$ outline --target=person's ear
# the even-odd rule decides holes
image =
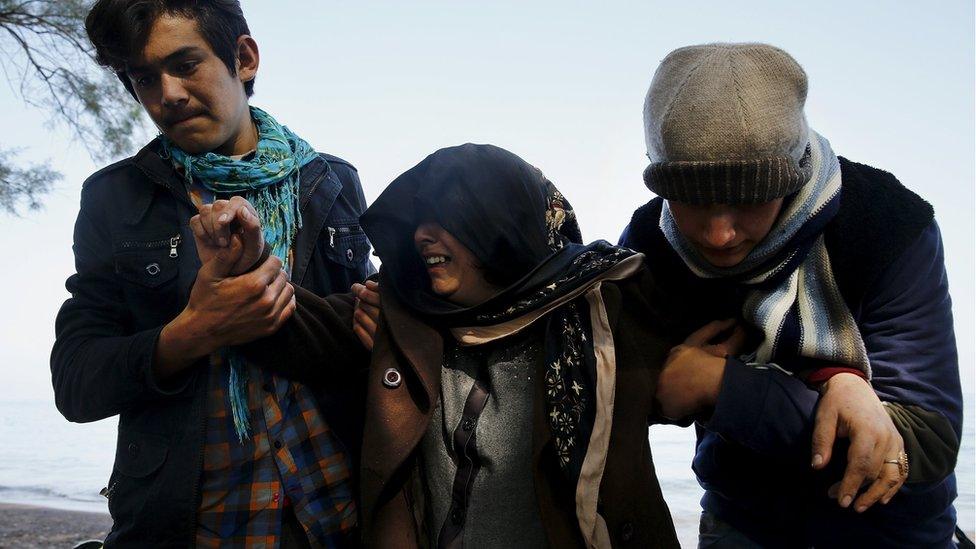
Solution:
[[[260,57],[258,47],[256,41],[249,35],[241,35],[237,40],[237,59],[236,61],[237,75],[241,82],[245,83],[254,79],[258,70]]]

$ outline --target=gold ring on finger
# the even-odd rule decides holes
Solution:
[[[900,477],[907,478],[909,470],[908,457],[906,452],[903,451],[899,453],[898,458],[885,460],[884,461],[885,464],[892,464],[898,466]]]

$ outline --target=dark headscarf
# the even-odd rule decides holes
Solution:
[[[422,318],[441,327],[492,326],[537,311],[590,284],[634,252],[600,241],[584,246],[572,207],[538,169],[508,151],[491,145],[468,144],[439,150],[394,180],[361,218],[361,223],[381,259],[385,282],[392,285],[398,298]],[[579,476],[593,425],[595,399],[596,371],[588,304],[579,296],[545,314],[546,395],[548,416],[562,468],[574,483]],[[473,253],[486,272],[487,279],[506,289],[483,303],[466,309],[433,294],[425,264],[414,246],[413,235],[419,223],[435,220]]]
[[[466,144],[438,150],[394,180],[361,218],[361,223],[384,266],[396,275],[391,280],[399,297],[416,312],[442,316],[446,313],[461,311],[460,307],[432,294],[425,264],[415,248],[413,236],[418,224],[434,220],[471,251],[485,271],[486,277],[493,285],[509,288],[532,271],[567,243],[581,243],[580,232],[570,205],[540,171],[509,151],[490,145]]]

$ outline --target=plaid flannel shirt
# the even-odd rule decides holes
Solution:
[[[345,544],[356,523],[356,509],[351,486],[351,465],[338,440],[326,424],[309,388],[248,364],[248,404],[252,437],[241,444],[235,432],[228,391],[229,364],[216,353],[211,358],[208,386],[206,433],[196,543],[198,547],[277,547],[281,536],[284,507],[290,505],[313,547],[330,547]],[[213,193],[194,184],[188,191],[196,206],[214,201]]]
[[[284,505],[290,504],[313,546],[334,546],[343,544],[356,522],[356,510],[352,494],[350,465],[337,440],[318,412],[315,399],[308,388],[253,366],[247,366],[252,437],[242,443],[236,438],[227,388],[229,366],[216,356],[211,367],[200,507],[198,514],[197,545],[201,547],[277,547],[281,529]]]

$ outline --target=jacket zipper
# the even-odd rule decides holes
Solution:
[[[310,187],[303,197],[300,198],[299,206],[300,205],[299,211],[303,212],[308,203],[310,198],[317,188],[321,179],[326,176],[322,176],[315,181]]]
[[[113,493],[118,483],[118,480],[116,480],[109,485],[110,486],[105,487],[100,490],[99,494],[105,498],[110,501]]]
[[[362,229],[358,225],[351,227],[327,227],[329,235],[329,243],[330,247],[335,248],[335,237],[338,232],[341,235],[345,235],[362,233]]]
[[[178,258],[178,247],[182,240],[181,234],[177,234],[167,239],[146,242],[138,241],[126,241],[121,244],[121,248],[126,250],[135,249],[145,250],[169,247],[169,257],[174,258]]]

